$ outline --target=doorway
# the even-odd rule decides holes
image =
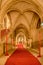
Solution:
[[[19,33],[16,37],[16,43],[17,47],[21,48],[25,48],[26,46],[26,36],[23,34]]]

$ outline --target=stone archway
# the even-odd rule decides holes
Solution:
[[[22,45],[25,49],[26,47],[26,37],[24,33],[21,32],[17,34],[16,39],[16,45]]]
[[[0,14],[1,17],[0,17],[0,20],[1,22],[0,23],[2,25],[2,23],[5,14],[5,15],[10,12],[10,11],[15,10],[15,11],[20,13],[20,16],[18,18],[21,17],[22,18],[23,15],[24,19],[26,19],[26,22],[28,21],[29,22],[25,16],[24,14],[27,13],[25,11],[28,11],[29,12],[29,11],[35,12],[39,17],[42,22],[42,19],[43,19],[43,12],[42,12],[43,10],[42,10],[42,7],[39,5],[40,3],[37,4],[36,1],[33,0],[32,2],[31,0],[28,1],[28,0],[22,0],[20,1],[20,0],[17,1],[12,1],[12,0],[10,0],[9,1],[7,0],[1,5],[1,11],[0,11],[1,13]],[[30,36],[33,38],[33,40],[37,38],[34,38],[35,37],[35,35],[33,31],[34,31],[34,26],[37,26],[35,25],[33,26],[33,28],[31,27],[32,28],[30,33],[31,35]],[[14,27],[11,26],[10,33],[9,33],[9,36],[10,36],[10,34],[12,34],[12,32],[14,31],[14,27],[16,28],[17,25],[14,25]],[[28,29],[28,24],[26,24],[26,26],[28,30],[29,33],[30,29]],[[33,24],[34,18],[32,18],[33,20],[31,24]],[[20,24],[20,22],[19,23],[17,23],[17,20],[15,24],[17,23],[17,24]],[[34,23],[36,23],[36,18]],[[19,5],[23,4],[22,6]],[[22,9],[23,7],[24,6],[24,9]],[[25,23],[22,22],[24,25]],[[8,7],[8,6],[10,6]],[[29,7],[29,6],[31,6]],[[38,17],[36,16],[36,17]],[[13,22],[14,23],[14,21]],[[35,30],[36,31],[36,29]],[[25,5],[25,6],[24,5]],[[25,13],[24,13],[25,12]],[[35,14],[34,14],[35,15]],[[18,20],[18,19],[17,19]],[[37,20],[38,20],[38,19]],[[38,21],[37,21],[38,22]],[[2,27],[3,28],[3,27]],[[37,33],[37,32],[36,32]],[[31,34],[32,33],[32,34]]]

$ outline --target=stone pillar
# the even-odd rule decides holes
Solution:
[[[3,43],[3,54],[5,54],[5,43]]]
[[[39,30],[38,38],[39,44],[38,42],[39,46],[38,44],[39,53],[38,57],[41,57],[41,40],[40,42],[41,38],[41,34]]]
[[[8,53],[8,34],[7,34],[6,35],[6,41],[5,46],[6,44],[6,50],[5,54],[7,57]],[[6,34],[7,32],[7,30],[6,28]]]

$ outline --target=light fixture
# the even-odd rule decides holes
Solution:
[[[43,29],[43,22],[41,22],[41,26]]]
[[[42,21],[41,26],[43,26],[43,22]]]

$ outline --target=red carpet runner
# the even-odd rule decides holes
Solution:
[[[18,49],[10,56],[5,64],[6,65],[41,65],[39,61],[38,61],[36,57],[35,57],[29,52],[25,49]]]

